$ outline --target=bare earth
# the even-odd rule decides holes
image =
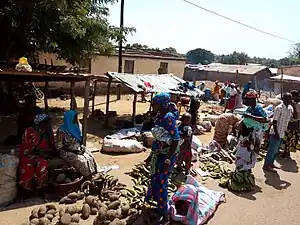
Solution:
[[[249,225],[272,225],[276,224],[281,225],[287,224],[292,225],[300,225],[300,198],[299,189],[300,177],[298,174],[298,168],[300,152],[292,154],[292,160],[281,160],[282,170],[278,170],[278,174],[266,173],[262,171],[262,163],[257,163],[254,173],[256,178],[257,188],[254,192],[236,195],[218,187],[217,182],[210,179],[206,181],[205,186],[214,190],[219,190],[225,192],[227,202],[220,205],[214,217],[210,220],[208,224],[213,225],[238,225],[242,224]],[[133,165],[145,159],[149,152],[142,152],[144,153],[118,156],[112,156],[99,153],[94,154],[99,165],[116,164],[120,166],[120,170],[111,172],[112,175],[118,176],[121,182],[131,185],[129,177],[124,174],[124,172],[130,170]],[[31,211],[34,206],[28,207],[24,204],[15,204],[17,209],[7,210],[0,213],[0,225],[18,225],[26,222]],[[122,100],[115,103],[111,103],[111,110],[117,110],[118,115],[125,114],[130,114],[132,110],[132,105],[131,96],[123,96]],[[59,101],[52,98],[49,102],[50,107],[63,107],[68,108],[70,101]],[[93,141],[94,146],[101,148],[101,138],[89,133],[89,141]],[[137,109],[137,113],[143,113],[147,111],[150,106],[146,103],[138,103]],[[199,136],[201,141],[208,144],[212,138],[213,132]],[[99,130],[100,134],[105,132],[99,123],[95,123],[91,130]],[[88,219],[90,220],[79,223],[85,225],[92,224],[93,219]],[[97,97],[97,104],[104,102],[104,97]],[[82,107],[83,103],[82,99],[78,99],[78,107]],[[95,108],[105,109],[105,104],[100,104]]]

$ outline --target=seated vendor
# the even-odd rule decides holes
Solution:
[[[24,106],[20,109],[17,121],[17,131],[19,139],[20,141],[25,131],[28,127],[32,126],[35,116],[42,113],[42,109],[37,106],[36,105],[36,97],[32,95],[29,95],[25,97],[25,102]]]
[[[20,152],[19,175],[19,184],[22,189],[26,190],[31,192],[35,190],[41,190],[48,185],[48,163],[47,159],[55,153],[54,139],[49,116],[42,114],[35,117],[33,125],[27,128],[24,133],[22,143],[20,146]]]
[[[97,172],[97,165],[94,158],[93,154],[86,148],[82,144],[82,134],[78,122],[77,116],[77,112],[73,110],[70,110],[64,113],[64,122],[57,131],[57,139],[56,143],[60,153],[61,158],[63,159],[72,166],[85,177],[89,177]]]
[[[213,138],[213,140],[217,141],[221,146],[221,147],[225,147],[227,141],[227,137],[229,134],[230,127],[232,127],[232,129],[234,132],[236,127],[237,129],[239,124],[238,122],[242,119],[241,118],[234,114],[230,113],[222,113],[218,118],[215,125],[215,132]]]

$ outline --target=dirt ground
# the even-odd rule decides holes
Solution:
[[[279,162],[283,169],[278,171],[278,174],[272,173],[264,173],[262,170],[262,163],[257,163],[254,173],[256,178],[257,188],[252,192],[238,195],[231,193],[226,190],[219,188],[216,181],[209,179],[204,183],[206,187],[224,192],[226,196],[226,203],[221,204],[218,208],[215,214],[208,224],[213,225],[238,225],[242,224],[249,225],[267,225],[282,224],[298,225],[300,220],[299,208],[300,204],[299,186],[300,180],[298,173],[298,165],[300,162],[300,152],[292,154],[292,160],[283,160]],[[96,160],[101,165],[111,165],[116,164],[120,166],[119,170],[112,171],[111,174],[118,176],[121,182],[131,185],[129,177],[123,172],[130,170],[133,165],[138,163],[146,158],[149,152],[117,156],[113,156],[99,153],[95,153]],[[5,211],[0,212],[0,225],[18,225],[24,223],[28,218],[30,212],[34,206],[29,206],[33,203],[37,204],[39,200],[33,199],[30,202],[14,204]],[[111,103],[111,110],[117,110],[118,114],[131,113],[132,107],[132,96],[123,96],[122,100]],[[95,146],[100,148],[102,139],[99,134],[103,136],[106,132],[101,126],[101,124],[94,122],[92,125],[91,131],[100,130],[97,132],[91,132],[88,140]],[[70,101],[60,101],[52,98],[49,102],[50,107],[61,107],[68,108]],[[137,113],[143,113],[148,110],[149,106],[147,103],[138,103],[137,108]],[[213,132],[199,136],[200,140],[205,143],[209,143],[212,138]],[[96,97],[97,108],[105,110],[104,97]],[[88,219],[90,220],[79,223],[85,225],[92,224],[93,219]],[[82,99],[78,99],[78,107],[83,107],[83,103]],[[54,127],[58,127],[56,123]]]

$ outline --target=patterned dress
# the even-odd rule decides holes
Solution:
[[[175,163],[176,163],[177,157],[179,150],[179,146],[171,158],[171,162],[168,171],[164,171],[164,167],[167,156],[170,146],[165,143],[161,141],[155,140],[152,146],[151,175],[150,186],[149,184],[147,195],[145,199],[147,202],[151,199],[157,202],[157,207],[159,211],[163,214],[167,213],[168,208],[167,204],[168,198],[167,200],[168,194],[168,183],[169,175],[173,168]],[[156,121],[156,125],[161,127],[168,131],[170,135],[172,140],[179,140],[180,138],[178,129],[176,126],[176,115],[170,112],[162,116],[159,116]]]
[[[60,152],[60,157],[70,164],[71,165],[79,172],[85,177],[88,177],[96,172],[97,172],[97,165],[91,152],[87,149],[80,145],[76,138],[75,138],[67,132],[61,129],[58,129],[57,134],[57,138],[56,142],[57,148]]]
[[[19,183],[22,188],[28,190],[34,190],[34,188],[39,189],[44,187],[48,185],[48,160],[38,154],[38,152],[50,153],[53,149],[54,144],[53,143],[53,137],[49,137],[45,134],[38,131],[40,130],[30,127],[25,130],[22,143],[20,146],[20,152],[19,175]]]
[[[220,115],[216,122],[215,128],[215,132],[213,138],[213,140],[217,141],[223,148],[226,144],[228,133],[231,125],[233,128],[240,120],[241,119],[237,116],[231,113],[222,113],[224,114]]]

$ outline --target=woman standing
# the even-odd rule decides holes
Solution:
[[[215,85],[212,93],[213,95],[213,97],[215,101],[219,101],[220,91],[220,86],[218,81],[215,81]]]
[[[97,165],[91,152],[83,146],[81,146],[82,142],[82,136],[81,131],[78,124],[77,114],[75,110],[70,110],[64,113],[64,123],[59,128],[57,132],[57,149],[59,149],[61,158],[63,159],[75,168],[79,172],[85,177],[88,177],[97,172]]]
[[[283,150],[280,155],[281,157],[286,158],[290,157],[290,152],[296,152],[297,148],[298,141],[299,135],[299,121],[300,105],[299,100],[300,102],[300,96],[298,91],[294,89],[291,93],[293,99],[292,106],[294,111],[293,118],[291,118],[291,120],[288,125],[287,132],[286,130],[285,135],[281,147]]]
[[[168,182],[169,176],[177,159],[177,157],[179,150],[179,142],[180,138],[178,129],[176,126],[176,116],[171,112],[169,107],[170,99],[170,95],[167,93],[160,93],[155,96],[152,101],[153,106],[153,110],[157,111],[158,115],[156,121],[156,126],[166,131],[170,138],[170,142],[155,140],[152,146],[151,169],[151,178],[150,183],[145,201],[149,201],[152,197],[153,200],[157,202],[157,208],[162,217],[161,224],[167,224],[168,220],[168,207],[167,203],[168,191]]]
[[[43,114],[36,116],[34,120],[34,124],[30,127],[26,129],[23,138],[20,148],[19,178],[19,185],[24,189],[28,191],[40,190],[48,185],[48,164],[47,157],[51,156],[55,151],[53,134],[50,123],[50,120],[48,116]]]

